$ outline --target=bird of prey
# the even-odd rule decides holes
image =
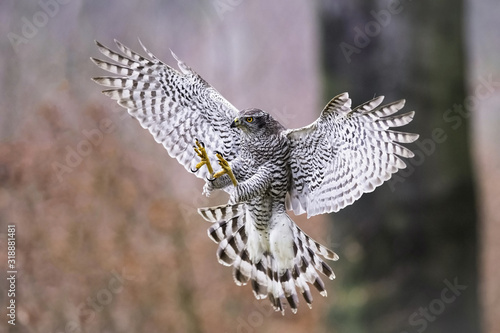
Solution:
[[[100,52],[112,61],[90,58],[97,66],[116,75],[93,78],[96,83],[108,87],[103,93],[116,101],[163,145],[169,154],[187,169],[206,181],[203,191],[207,195],[214,190],[223,189],[229,193],[229,203],[220,206],[198,209],[199,214],[212,224],[208,230],[208,236],[218,244],[217,257],[221,264],[233,267],[233,277],[237,285],[251,284],[256,299],[268,298],[275,310],[284,313],[285,298],[292,312],[296,313],[299,300],[297,289],[311,308],[312,299],[310,285],[314,286],[325,297],[326,290],[318,272],[332,279],[336,276],[324,259],[338,260],[337,254],[310,238],[292,220],[288,211],[309,216],[339,211],[386,181],[398,170],[407,167],[400,157],[411,158],[415,154],[398,143],[412,143],[419,135],[391,130],[411,122],[415,112],[394,115],[404,106],[404,99],[381,106],[383,96],[377,97],[355,108],[351,108],[351,100],[346,92],[336,96],[327,104],[316,121],[305,127],[297,129],[286,129],[270,113],[254,108],[240,111],[172,52],[180,71],[175,70],[160,60],[142,45],[147,58],[116,41],[119,53],[96,42]]]

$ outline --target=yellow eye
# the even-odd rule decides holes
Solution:
[[[254,118],[253,120],[253,117],[248,117],[247,116],[246,121],[249,123],[253,122]]]

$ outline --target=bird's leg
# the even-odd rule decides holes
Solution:
[[[218,162],[222,169],[213,175],[214,180],[215,179],[225,174],[227,174],[231,180],[234,186],[235,186],[239,185],[235,177],[229,164],[224,158],[221,153],[217,152],[216,151],[216,155],[218,159]]]
[[[190,170],[193,172],[197,172],[203,165],[206,165],[209,172],[210,176],[213,176],[214,172],[207,154],[206,152],[204,143],[200,142],[196,139],[194,150],[200,159],[200,162],[196,165],[194,170]]]

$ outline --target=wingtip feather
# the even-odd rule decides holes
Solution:
[[[171,53],[171,54],[176,61],[178,62],[182,62],[174,52],[173,50],[169,48],[169,50]]]

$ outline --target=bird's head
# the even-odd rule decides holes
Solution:
[[[259,109],[252,108],[240,111],[238,116],[234,120],[231,124],[231,128],[238,128],[242,130],[246,135],[251,136],[259,136],[263,134],[276,134],[285,128],[278,122],[269,114]]]

